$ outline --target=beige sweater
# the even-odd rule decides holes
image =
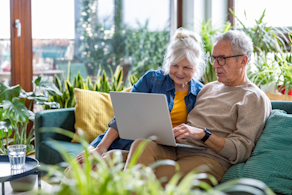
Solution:
[[[210,83],[203,87],[198,96],[194,109],[189,113],[187,121],[189,125],[200,128],[206,128],[216,135],[225,138],[225,147],[218,153],[217,153],[200,140],[196,140],[189,137],[178,141],[180,143],[193,145],[207,147],[206,151],[184,148],[178,148],[177,152],[184,154],[208,157],[213,159],[220,163],[227,170],[232,164],[244,162],[249,158],[261,133],[270,114],[271,110],[271,103],[267,96],[256,86],[248,80],[242,85],[234,87],[226,86],[220,82],[217,81]]]

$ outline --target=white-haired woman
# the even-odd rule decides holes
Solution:
[[[174,127],[186,122],[188,113],[192,110],[195,104],[197,96],[203,86],[198,80],[202,77],[205,69],[205,64],[204,53],[200,36],[190,31],[180,28],[176,32],[167,49],[164,60],[163,70],[151,70],[141,77],[137,83],[133,85],[131,92],[158,93],[165,94],[167,98],[170,114],[173,126]],[[105,133],[97,137],[90,145],[91,149],[96,151],[101,155],[106,151],[116,149],[120,149],[128,152],[133,141],[121,139],[119,137],[118,128],[114,117],[113,120],[109,123],[109,127]],[[81,152],[75,159],[81,163],[85,152]],[[124,157],[127,157],[127,152],[123,152]]]

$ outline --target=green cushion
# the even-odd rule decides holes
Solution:
[[[272,189],[277,193],[284,194],[292,194],[292,115],[287,113],[282,110],[272,110],[271,115],[268,120],[265,128],[256,145],[255,149],[252,154],[250,158],[244,163],[234,165],[227,171],[222,180],[222,182],[232,179],[241,177],[258,179],[264,182]]]
[[[72,156],[72,157],[76,157],[79,153],[83,151],[81,144],[77,143],[73,143],[65,141],[58,141],[50,140],[48,141],[42,141],[39,145],[39,161],[46,164],[51,164],[53,165],[64,161],[61,155],[60,151],[60,147],[64,148],[68,154]]]

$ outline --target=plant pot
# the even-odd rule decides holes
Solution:
[[[270,93],[275,94],[276,92],[276,84],[274,83],[270,83],[268,84],[260,85],[260,87],[262,90],[263,91],[266,93]]]
[[[13,190],[16,191],[29,191],[33,189],[34,188],[37,177],[37,175],[30,175],[26,176],[22,178],[10,181],[10,184]]]
[[[285,95],[286,89],[281,86],[278,86],[279,91],[282,87],[282,90],[280,92],[284,95]],[[288,95],[292,95],[292,89],[290,89],[288,93]]]

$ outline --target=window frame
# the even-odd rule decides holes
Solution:
[[[33,91],[32,80],[33,76],[32,65],[32,55],[33,57],[32,48],[32,41],[31,18],[31,0],[10,0],[10,15],[11,47],[11,77],[12,85],[16,85],[19,84],[26,91]],[[13,26],[15,26],[15,20],[19,18],[21,25],[21,36],[17,38],[17,29]]]

